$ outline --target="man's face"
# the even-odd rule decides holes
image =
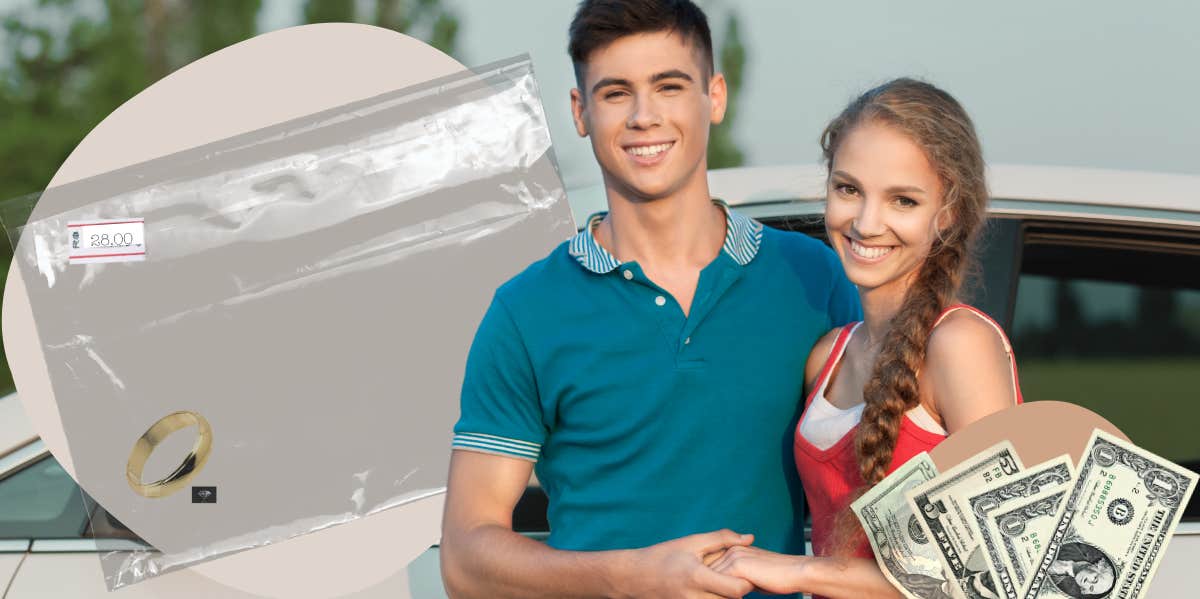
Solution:
[[[593,149],[609,187],[630,200],[643,201],[666,197],[706,176],[706,153],[710,125],[721,122],[725,108],[725,81],[719,74],[706,78],[700,63],[700,52],[680,36],[669,32],[653,32],[623,37],[593,52],[585,64],[582,89],[571,90],[572,106],[578,134],[590,137]]]

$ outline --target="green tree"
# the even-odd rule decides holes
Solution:
[[[355,0],[308,0],[304,9],[304,19],[306,23],[345,22],[355,22]]]
[[[84,136],[113,110],[157,80],[189,62],[254,35],[261,0],[207,0],[187,3],[162,0],[104,0],[102,14],[92,17],[64,0],[42,0],[33,10],[2,15],[4,35],[0,61],[0,129],[6,133],[0,138],[0,199],[43,189],[59,166]]]
[[[180,23],[186,23],[187,27],[177,27],[193,32],[191,57],[200,57],[253,37],[257,34],[257,17],[261,9],[261,0],[203,0],[189,3],[179,19]]]
[[[458,17],[439,0],[376,0],[369,18],[365,15],[360,16],[356,9],[359,3],[352,0],[307,0],[304,11],[305,23],[334,22],[362,22],[386,28],[418,38],[447,54],[454,55],[459,24]]]
[[[0,142],[0,197],[6,198],[43,189],[56,169],[87,132],[116,107],[150,83],[147,73],[143,20],[140,10],[129,3],[112,0],[105,4],[106,14],[102,21],[71,15],[65,8],[54,3],[42,3],[39,13],[62,13],[71,19],[63,26],[51,28],[43,14],[9,14],[4,19],[3,73],[0,77],[0,129],[5,132]]]
[[[45,188],[56,171],[82,139],[113,110],[162,77],[193,60],[254,35],[261,0],[208,0],[178,3],[167,0],[103,0],[99,14],[92,15],[67,0],[41,0],[31,9],[0,14],[3,31],[0,41],[0,179],[0,200],[7,201],[0,213],[9,216],[23,212],[13,206],[32,206],[25,198]],[[11,246],[0,241],[0,289],[11,261]],[[0,360],[0,390],[11,389],[11,378],[5,361]],[[6,217],[3,225],[10,229],[24,223]]]
[[[744,165],[744,155],[734,139],[733,133],[739,106],[738,100],[744,81],[744,71],[746,60],[746,50],[741,38],[740,23],[736,13],[732,13],[727,19],[722,43],[719,52],[719,67],[726,79],[728,91],[728,100],[724,119],[722,123],[712,128],[710,135],[707,158],[708,168],[724,168]]]

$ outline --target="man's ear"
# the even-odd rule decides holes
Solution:
[[[582,93],[578,88],[572,88],[570,92],[572,115],[577,132],[580,137],[586,137],[588,133],[586,118],[586,113],[587,109],[585,103]]]
[[[727,93],[727,83],[722,73],[714,73],[709,81],[708,90],[711,106],[711,123],[714,125],[721,123],[725,116],[728,98]]]

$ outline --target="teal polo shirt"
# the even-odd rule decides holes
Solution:
[[[810,349],[824,332],[860,317],[859,299],[834,253],[821,242],[802,234],[768,228],[719,204],[727,213],[727,234],[721,253],[701,271],[690,314],[686,315],[670,294],[647,278],[636,262],[621,263],[594,240],[593,229],[604,213],[594,215],[580,233],[500,287],[480,325],[469,354],[461,397],[461,417],[454,428],[453,449],[487,452],[536,462],[535,471],[549,499],[550,546],[568,550],[601,550],[644,547],[678,537],[725,528],[756,535],[756,546],[793,554],[803,554],[803,502],[792,451],[794,428],[803,405],[804,369]]]

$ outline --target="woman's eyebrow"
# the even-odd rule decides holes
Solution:
[[[844,179],[848,182],[857,187],[861,187],[860,182],[854,177],[845,171],[837,170],[832,173],[832,175]]]
[[[916,186],[895,186],[887,189],[887,193],[925,193],[925,190],[920,187]]]
[[[909,186],[893,186],[885,190],[887,194],[906,193],[918,193],[923,194],[927,192],[924,189],[918,186],[907,185]],[[843,179],[856,187],[862,187],[862,185],[855,177],[844,171],[837,170],[832,172],[832,176]]]

